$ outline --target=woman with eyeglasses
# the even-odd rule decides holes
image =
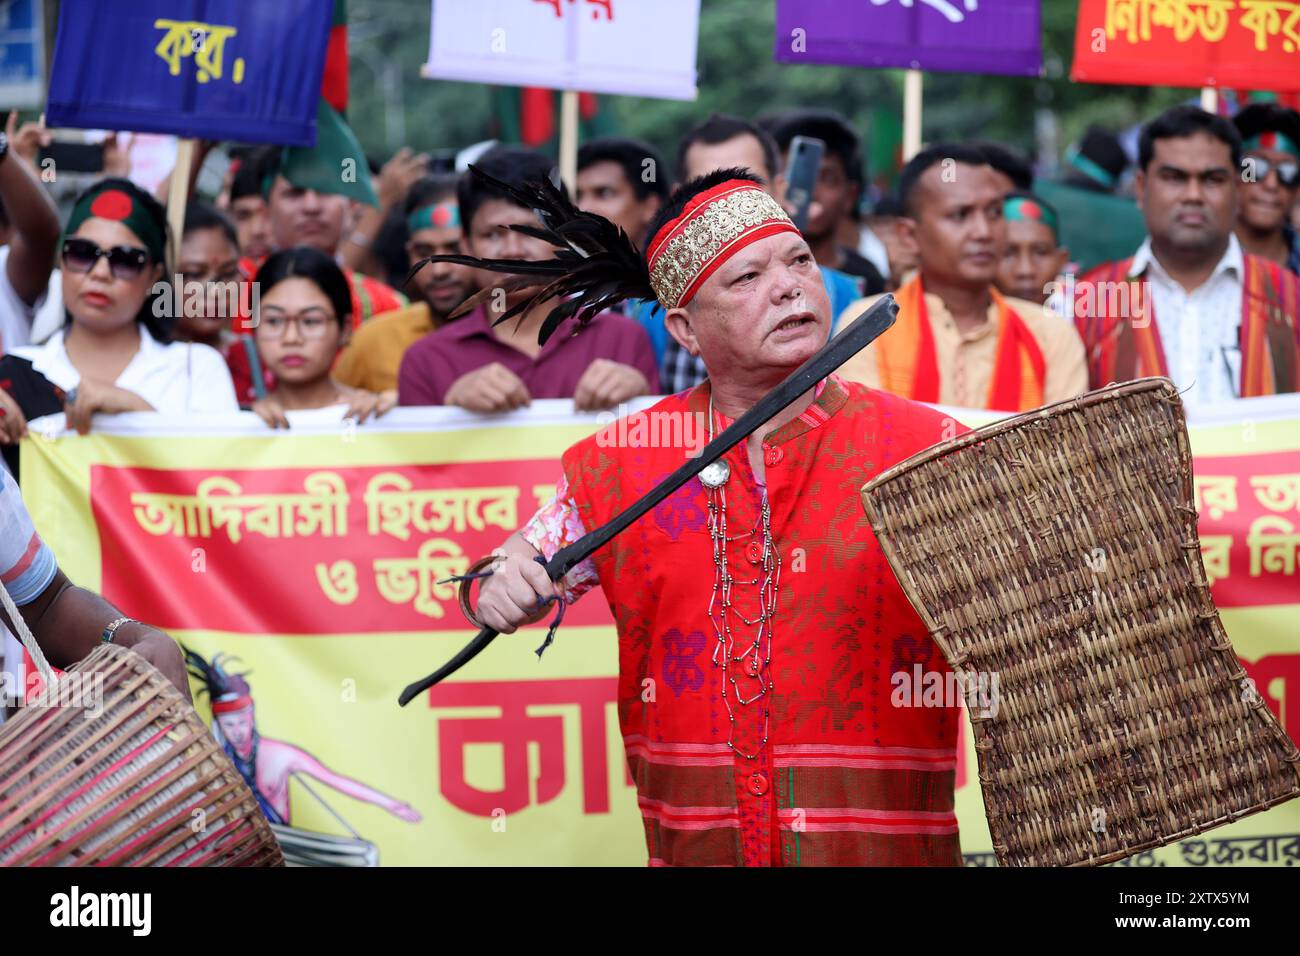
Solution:
[[[171,342],[175,318],[170,283],[166,273],[167,224],[164,209],[153,197],[125,179],[104,179],[77,198],[62,241],[61,284],[66,317],[64,328],[41,346],[16,348],[0,362],[0,443],[13,444],[26,432],[26,420],[63,410],[69,427],[84,435],[89,430],[92,415],[157,410],[171,414],[235,412],[239,409],[225,360],[216,350],[197,342]]]
[[[255,320],[254,335],[262,365],[274,376],[275,389],[253,404],[253,410],[272,428],[289,428],[286,412],[346,405],[344,417],[362,421],[382,415],[396,404],[396,390],[378,393],[351,388],[334,380],[330,372],[337,354],[348,342],[351,332],[351,294],[348,280],[333,258],[313,248],[298,247],[276,252],[265,261],[254,278],[260,289],[260,308]]]

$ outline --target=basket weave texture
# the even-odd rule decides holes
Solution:
[[[59,706],[27,706],[0,727],[0,865],[229,866],[283,866],[281,850],[249,787],[188,703],[161,673],[137,654],[106,643],[71,668],[52,693]],[[74,698],[59,696],[87,675],[101,682],[101,694],[90,691],[96,684],[86,680]]]
[[[921,452],[874,478],[861,491],[866,513],[901,585],[964,687],[997,688],[991,706],[970,707],[982,792],[995,852],[1001,866],[1094,865],[1110,862],[1205,831],[1300,795],[1300,754],[1249,680],[1218,618],[1201,561],[1193,500],[1192,459],[1181,400],[1168,378],[1146,378],[1102,389],[980,428]]]

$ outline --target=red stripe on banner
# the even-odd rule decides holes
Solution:
[[[363,468],[171,470],[94,465],[91,469],[91,506],[101,538],[102,594],[129,615],[166,629],[229,631],[248,634],[345,634],[387,632],[462,631],[470,627],[459,611],[454,584],[437,584],[491,551],[536,513],[539,493],[552,494],[560,470],[555,460],[528,460]],[[612,621],[604,598],[588,596],[566,612],[565,625],[604,626]]]

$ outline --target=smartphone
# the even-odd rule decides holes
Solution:
[[[787,166],[787,203],[793,207],[792,220],[801,231],[805,228],[821,163],[825,152],[825,142],[813,137],[795,136],[791,141]]]
[[[55,140],[41,150],[40,157],[42,163],[47,159],[53,160],[55,169],[59,171],[95,173],[102,172],[104,167],[104,143],[87,143]]]

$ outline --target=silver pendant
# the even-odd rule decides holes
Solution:
[[[705,467],[699,474],[699,478],[703,486],[710,489],[718,489],[729,480],[730,472],[729,466],[725,460],[718,460]]]

